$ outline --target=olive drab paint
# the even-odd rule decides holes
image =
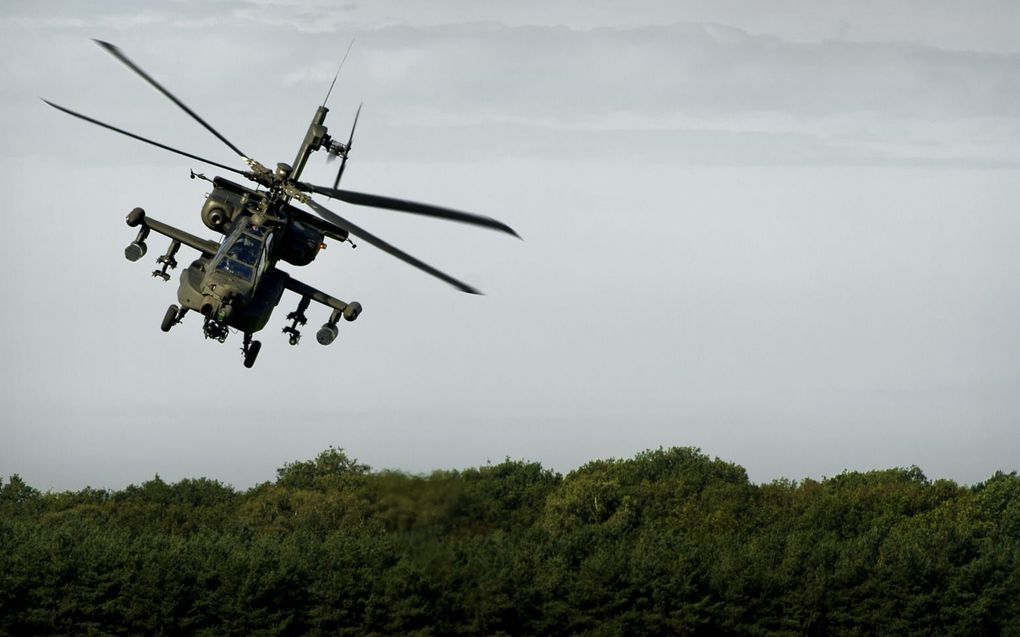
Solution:
[[[310,192],[355,205],[374,207],[477,225],[520,237],[509,226],[492,218],[426,204],[337,188],[348,158],[361,107],[357,110],[347,143],[332,140],[324,123],[328,112],[325,103],[317,108],[292,165],[280,162],[273,171],[248,156],[127,57],[114,45],[96,40],[97,44],[132,70],[230,148],[249,168],[242,170],[186,152],[127,131],[44,100],[51,107],[78,118],[151,145],[241,175],[261,189],[250,188],[221,177],[209,178],[192,170],[191,176],[213,184],[200,213],[204,226],[223,235],[219,242],[202,238],[148,216],[142,208],[134,208],[127,216],[127,224],[139,231],[124,253],[129,261],[139,261],[147,252],[146,240],[152,231],[172,240],[166,252],[159,256],[153,276],[168,281],[170,271],[177,267],[176,255],[182,244],[200,253],[180,274],[177,303],[168,307],[160,328],[166,333],[192,312],[202,315],[204,337],[224,343],[231,328],[243,333],[244,366],[251,368],[262,346],[252,335],[265,327],[286,290],[299,295],[297,309],[286,316],[290,324],[282,329],[292,346],[299,343],[306,312],[312,300],[331,309],[330,317],[317,332],[317,342],[327,346],[337,338],[339,318],[354,322],[362,311],[360,303],[343,301],[295,279],[277,265],[281,262],[300,267],[310,264],[329,239],[347,243],[352,235],[467,293],[478,294],[478,290],[413,257],[312,200]],[[313,152],[324,150],[342,161],[332,188],[298,181]],[[308,206],[315,214],[303,210],[291,202]]]

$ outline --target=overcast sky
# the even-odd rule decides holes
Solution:
[[[971,483],[1020,466],[1020,112],[1020,6],[1014,2],[749,1],[347,2],[177,0],[158,3],[5,2],[0,10],[0,164],[5,196],[0,248],[0,476],[18,473],[38,488],[121,487],[159,475],[168,480],[207,475],[243,488],[274,477],[275,468],[335,444],[373,467],[418,472],[523,458],[566,472],[593,458],[624,457],[656,446],[691,446],[746,467],[753,481],[830,476],[844,471],[918,465],[930,476]],[[487,292],[467,296],[370,247],[331,245],[309,268],[282,267],[296,277],[366,309],[330,348],[317,345],[313,334],[329,313],[314,306],[301,346],[290,347],[280,330],[299,299],[288,292],[261,338],[264,345],[255,369],[243,369],[237,333],[223,345],[205,340],[194,314],[167,335],[157,327],[177,288],[148,276],[166,243],[153,236],[145,260],[129,264],[122,253],[135,234],[122,221],[131,207],[210,239],[198,216],[208,184],[187,179],[190,169],[216,175],[216,169],[134,142],[47,108],[40,97],[240,169],[229,150],[90,40],[113,41],[244,151],[267,165],[291,160],[351,38],[356,41],[329,103],[331,132],[343,139],[359,102],[365,102],[344,184],[348,188],[451,206],[497,217],[521,232],[523,242],[487,231],[332,202],[327,205],[413,254]],[[327,184],[335,167],[316,155],[304,178]]]

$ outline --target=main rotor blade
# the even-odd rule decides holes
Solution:
[[[194,119],[229,147],[243,159],[248,159],[247,155],[229,141],[198,115],[139,67],[135,64],[117,47],[107,42],[99,40],[93,40],[99,45],[140,76],[146,81],[187,113]]]
[[[462,291],[471,294],[482,294],[479,290],[450,276],[406,253],[385,241],[375,236],[310,199],[306,202],[319,216],[339,227],[399,259],[452,285]]]
[[[225,170],[247,176],[246,172],[219,163],[166,145],[146,138],[127,131],[76,112],[41,98],[46,104],[60,111],[88,122],[160,148]]]
[[[513,236],[520,238],[516,231],[500,221],[489,217],[411,201],[364,193],[301,183],[298,187],[307,190],[352,204],[392,210],[461,222],[474,225],[481,226],[504,232]]]

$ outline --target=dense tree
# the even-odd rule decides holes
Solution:
[[[742,468],[687,448],[649,450],[629,459],[595,460],[564,476],[529,462],[510,460],[473,469],[418,475],[373,470],[332,446],[312,460],[287,463],[274,480],[241,492],[206,477],[169,484],[159,477],[119,491],[38,492],[15,474],[0,483],[0,634],[415,635],[587,634],[592,635],[733,634],[1020,634],[1020,477],[1000,472],[972,488],[926,477],[918,468],[846,473],[827,479],[753,485]]]

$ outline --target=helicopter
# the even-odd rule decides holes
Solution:
[[[403,212],[485,227],[520,238],[511,227],[493,218],[432,205],[338,188],[350,153],[361,107],[357,109],[347,142],[332,139],[325,124],[328,96],[316,110],[293,163],[278,163],[274,171],[252,159],[131,60],[119,48],[105,41],[93,40],[230,148],[249,169],[243,170],[189,153],[122,129],[43,99],[46,104],[67,114],[134,139],[241,176],[255,184],[252,188],[219,176],[211,178],[191,170],[191,177],[212,183],[200,213],[205,227],[223,235],[220,241],[205,239],[148,216],[144,209],[136,207],[127,214],[127,225],[138,229],[135,239],[125,248],[125,258],[135,263],[147,254],[146,240],[152,231],[171,239],[167,251],[158,257],[153,276],[167,282],[178,265],[176,255],[182,244],[201,253],[181,274],[177,295],[179,304],[169,305],[160,327],[167,333],[192,311],[202,316],[204,338],[224,343],[231,329],[243,333],[242,355],[245,368],[253,367],[262,345],[252,336],[265,327],[286,290],[300,296],[297,308],[286,316],[290,324],[282,328],[291,345],[299,345],[309,303],[314,301],[331,310],[329,318],[316,333],[316,341],[327,346],[337,339],[339,318],[354,322],[363,311],[360,302],[345,302],[296,279],[277,266],[281,261],[299,267],[312,263],[328,239],[353,244],[353,236],[466,293],[480,294],[479,290],[414,257],[314,201],[312,193],[351,204]],[[325,151],[329,159],[342,159],[332,188],[299,181],[312,152]],[[309,207],[312,212],[301,209],[295,203]]]

